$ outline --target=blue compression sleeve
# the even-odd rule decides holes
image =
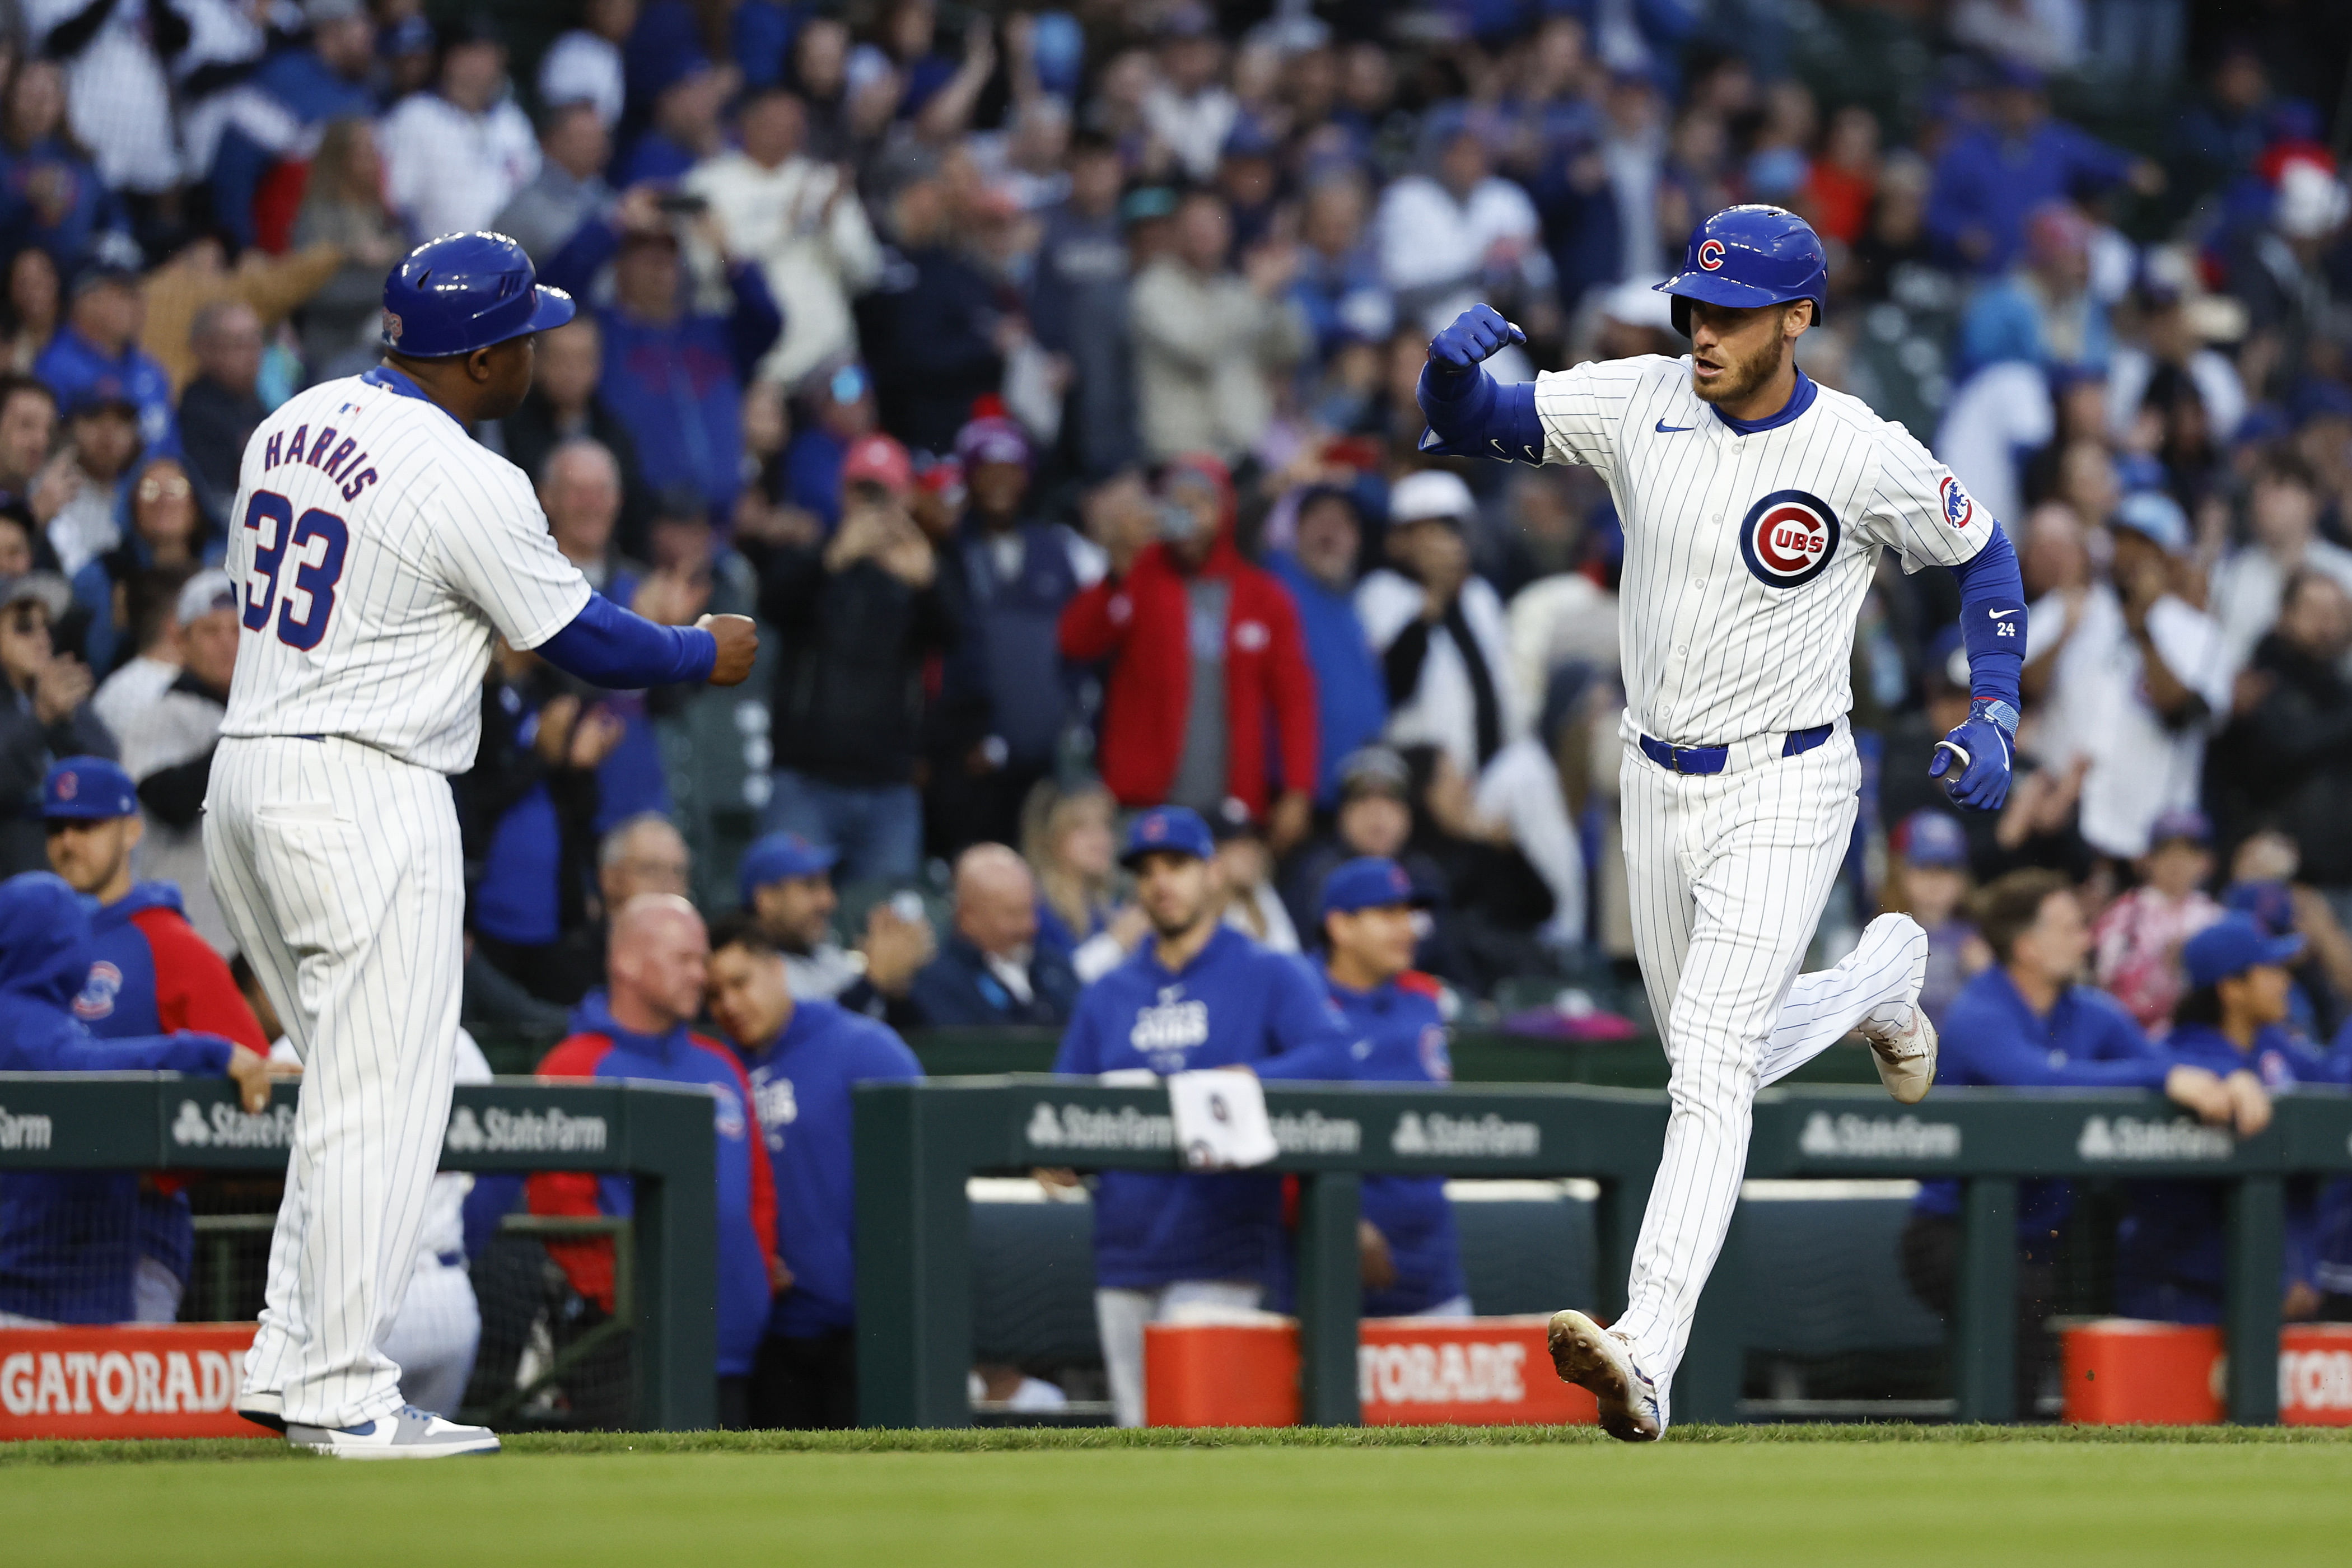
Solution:
[[[1473,375],[1440,375],[1433,364],[1425,366],[1417,389],[1417,401],[1431,426],[1419,449],[1433,455],[1475,456],[1540,465],[1546,443],[1534,402],[1533,382],[1499,385],[1482,367]]]
[[[660,685],[707,680],[714,666],[717,649],[714,636],[699,628],[660,626],[638,616],[593,593],[574,619],[534,650],[560,668],[594,685],[614,689],[634,689]]]
[[[1975,558],[1952,569],[1961,587],[1961,629],[1969,664],[1971,697],[1979,700],[1997,700],[2015,710],[2021,701],[2021,686],[2027,638],[2027,615],[2020,568],[2012,546],[1997,522],[1990,539]]]

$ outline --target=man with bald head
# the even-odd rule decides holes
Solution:
[[[590,993],[572,1015],[577,1032],[556,1046],[538,1067],[541,1079],[648,1079],[699,1087],[712,1096],[718,1142],[719,1279],[718,1283],[719,1412],[722,1425],[743,1426],[748,1416],[750,1378],[774,1292],[786,1279],[775,1256],[776,1201],[768,1151],[753,1119],[751,1082],[732,1051],[687,1027],[701,1010],[711,955],[704,923],[691,904],[674,892],[642,892],[619,904],[609,924],[608,989]],[[527,1182],[533,1214],[625,1216],[633,1211],[630,1177],[551,1172],[533,1174]],[[565,1317],[572,1338],[607,1318],[614,1309],[614,1253],[608,1238],[549,1243],[548,1248],[582,1300],[580,1315]],[[627,1420],[629,1379],[625,1376],[580,1381],[572,1392],[574,1414],[593,1425],[616,1425]]]
[[[1036,948],[1036,890],[1033,877],[1022,857],[1003,844],[983,843],[964,850],[955,866],[953,929],[936,957],[915,976],[905,1006],[912,1021],[924,1027],[1030,1026],[1059,1027],[1067,1023],[1081,986],[1065,956]]]
[[[786,1279],[775,1299],[751,1384],[751,1423],[756,1426],[845,1427],[856,1425],[855,1215],[851,1133],[852,1089],[856,1083],[921,1078],[920,1062],[890,1027],[832,1001],[793,997],[783,959],[751,912],[723,916],[713,936],[709,993],[709,1015],[734,1042],[748,1066],[758,1118],[777,1179],[776,1244]]]
[[[621,555],[613,543],[623,505],[623,477],[614,454],[600,441],[582,437],[560,443],[546,458],[540,473],[539,497],[557,548],[583,573],[594,589],[621,603],[628,603],[647,568]]]

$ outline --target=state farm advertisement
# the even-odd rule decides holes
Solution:
[[[246,1323],[0,1329],[0,1441],[41,1438],[140,1438],[272,1436],[235,1414],[232,1405],[256,1325]]]

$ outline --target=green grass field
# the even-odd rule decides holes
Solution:
[[[659,1568],[745,1563],[905,1568],[1125,1564],[1223,1568],[1284,1565],[1731,1564],[2106,1565],[2340,1563],[2352,1559],[2352,1442],[2326,1433],[2214,1429],[2098,1431],[1900,1427],[1685,1428],[1656,1447],[1624,1448],[1583,1431],[1051,1432],[640,1435],[519,1438],[493,1460],[363,1466],[294,1457],[274,1443],[23,1445],[0,1453],[0,1563],[16,1565],[402,1564]]]

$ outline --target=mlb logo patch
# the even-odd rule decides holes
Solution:
[[[1939,491],[1944,516],[1948,523],[1956,530],[1965,530],[1973,519],[1973,502],[1956,478],[1948,475],[1940,481]]]

